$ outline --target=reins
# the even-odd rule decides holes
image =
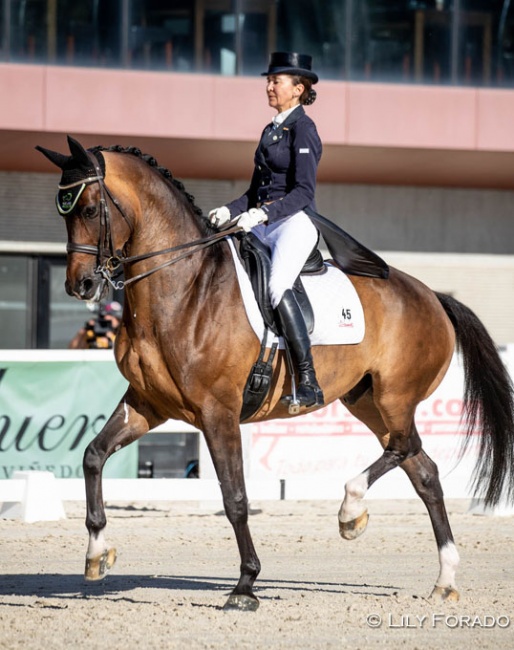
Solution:
[[[96,270],[109,282],[114,289],[122,289],[132,283],[140,280],[166,267],[170,266],[183,259],[212,245],[228,236],[241,231],[240,227],[236,225],[226,230],[204,238],[172,247],[135,256],[125,257],[112,256],[100,267]],[[195,247],[194,250],[190,250],[147,271],[139,274],[127,280],[115,282],[111,276],[120,266],[150,258],[156,256],[179,251],[180,250]]]
[[[105,184],[104,179],[95,156],[90,154],[97,173],[95,177],[89,178],[67,186],[66,188],[81,184],[99,183],[100,189],[100,229],[98,245],[80,244],[68,242],[66,249],[68,253],[73,252],[96,255],[98,259],[98,266],[96,270],[115,290],[121,290],[130,284],[136,282],[193,254],[209,247],[228,236],[242,231],[237,224],[227,229],[202,238],[157,251],[152,251],[134,256],[122,257],[115,251],[112,238],[109,207],[106,196],[110,199],[131,229],[131,225],[118,201],[113,196]],[[157,256],[182,251],[186,251],[172,259],[129,279],[116,281],[113,277],[123,266]]]

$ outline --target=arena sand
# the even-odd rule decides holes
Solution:
[[[85,584],[82,575],[87,536],[84,524],[84,503],[66,503],[67,520],[26,524],[12,520],[0,520],[0,649],[90,649],[243,648],[254,649],[391,648],[424,649],[451,648],[455,650],[514,648],[514,518],[468,515],[468,501],[450,501],[447,505],[461,560],[458,578],[461,600],[456,604],[432,603],[428,598],[438,573],[438,558],[429,519],[420,501],[369,501],[370,523],[363,537],[349,542],[339,538],[337,519],[338,501],[288,501],[251,503],[250,527],[263,567],[255,589],[261,603],[258,612],[224,612],[222,607],[238,576],[239,557],[231,528],[223,514],[196,503],[107,503],[108,539],[118,550],[118,561],[110,575],[100,584]]]

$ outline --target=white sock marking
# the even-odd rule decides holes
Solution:
[[[99,555],[108,548],[105,541],[104,532],[103,530],[97,533],[96,535],[91,533],[89,537],[89,543],[87,551],[87,558],[93,558]]]
[[[456,587],[455,578],[456,570],[459,564],[460,559],[459,554],[455,545],[453,542],[449,542],[439,550],[440,573],[435,586],[444,587]]]
[[[365,507],[362,502],[368,488],[368,477],[367,472],[364,472],[347,482],[345,488],[345,497],[342,503],[338,516],[339,520],[343,523],[354,520],[358,517],[365,511]]]

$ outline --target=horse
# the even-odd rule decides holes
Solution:
[[[136,147],[94,147],[88,150],[68,135],[69,155],[37,147],[62,173],[58,197],[59,212],[64,216],[68,235],[65,291],[79,300],[100,301],[123,268],[124,305],[122,323],[115,344],[115,362],[130,386],[99,434],[86,447],[83,460],[87,505],[86,526],[89,534],[85,578],[92,581],[101,580],[113,566],[117,554],[105,539],[106,518],[102,495],[102,469],[108,457],[170,418],[183,421],[203,432],[219,481],[226,515],[233,528],[241,560],[239,580],[224,604],[224,609],[255,610],[260,604],[253,587],[261,567],[248,526],[248,502],[243,471],[240,425],[243,388],[261,345],[246,316],[228,240],[236,234],[237,226],[221,233],[211,226],[181,182]],[[435,292],[405,272],[392,268],[388,280],[350,275],[364,309],[366,328],[364,339],[357,345],[313,346],[313,358],[326,403],[338,400],[376,436],[382,449],[375,462],[347,482],[338,515],[339,533],[345,540],[355,539],[365,531],[369,519],[364,497],[370,486],[393,468],[402,467],[429,513],[438,550],[439,574],[430,595],[435,601],[456,601],[460,598],[455,579],[459,556],[448,518],[436,464],[425,452],[415,424],[415,408],[440,385],[457,347],[461,352],[465,371],[464,402],[467,419],[464,448],[480,433],[473,489],[489,506],[514,497],[514,388],[493,341],[478,317],[457,299]],[[248,423],[292,416],[281,399],[291,390],[284,351],[279,350],[274,360],[269,396]]]

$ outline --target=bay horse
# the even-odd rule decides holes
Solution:
[[[248,526],[248,505],[243,472],[240,427],[243,388],[261,345],[247,319],[227,238],[233,233],[220,233],[211,227],[181,183],[136,147],[96,147],[88,150],[68,136],[70,155],[36,147],[62,171],[57,207],[65,219],[68,234],[66,292],[79,300],[98,301],[105,296],[117,267],[123,267],[125,295],[122,324],[115,343],[115,361],[130,385],[104,428],[85,449],[83,464],[86,488],[89,543],[86,555],[86,580],[101,580],[113,565],[116,555],[105,539],[106,518],[102,495],[102,468],[111,455],[170,418],[187,422],[203,432],[219,479],[226,514],[234,530],[241,560],[240,577],[224,608],[255,610],[259,602],[252,589],[261,567]],[[345,485],[345,494],[337,517],[343,539],[354,539],[364,532],[369,517],[363,499],[370,485],[396,466],[405,471],[429,513],[439,553],[440,571],[431,595],[435,600],[459,600],[455,577],[459,559],[445,507],[437,467],[424,450],[415,425],[415,407],[438,387],[445,374],[457,344],[460,348],[465,369],[466,445],[480,428],[478,457],[474,477],[475,492],[490,505],[514,496],[514,404],[512,383],[490,336],[474,313],[454,298],[436,293],[413,277],[391,267],[388,280],[356,276],[350,277],[363,305],[367,329],[360,345],[314,346],[313,353],[317,374],[327,404],[338,399],[376,435],[383,450],[376,461]],[[251,421],[290,417],[280,399],[291,390],[283,350],[275,356],[272,385],[267,399]]]

